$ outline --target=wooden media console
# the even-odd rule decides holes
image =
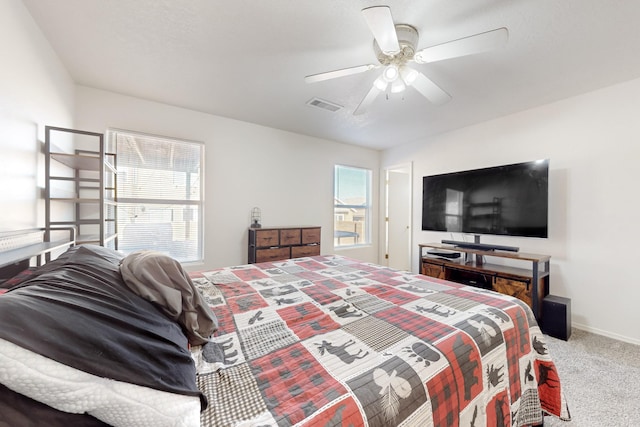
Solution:
[[[550,255],[545,255],[516,252],[480,250],[435,243],[428,244],[419,244],[420,273],[426,275],[491,290],[516,297],[529,305],[533,311],[536,319],[541,320],[542,301],[549,292],[549,273]],[[519,264],[527,264],[526,268],[497,264],[487,263],[485,259],[490,257],[514,260]],[[460,258],[449,258],[435,254],[429,254],[433,251],[447,253],[460,253]]]

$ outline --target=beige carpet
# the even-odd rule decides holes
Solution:
[[[572,419],[570,422],[564,422],[552,417],[545,417],[544,427],[640,427],[640,346],[623,342],[573,328],[571,337],[567,342],[547,336],[549,351],[556,364],[565,393]]]

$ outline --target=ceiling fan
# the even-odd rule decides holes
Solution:
[[[363,15],[374,37],[373,47],[379,64],[367,64],[310,75],[304,78],[307,83],[317,82],[364,72],[384,66],[382,73],[374,82],[371,88],[353,113],[362,115],[380,94],[389,88],[392,93],[402,92],[407,86],[411,86],[436,106],[443,104],[451,99],[450,95],[422,73],[409,66],[408,63],[424,64],[484,52],[505,46],[508,39],[508,29],[500,28],[466,37],[416,51],[419,35],[415,27],[407,24],[394,24],[389,6],[375,6],[362,9]]]

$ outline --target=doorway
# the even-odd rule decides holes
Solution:
[[[387,266],[399,270],[411,271],[412,213],[412,166],[410,163],[393,167],[385,168],[385,258]]]

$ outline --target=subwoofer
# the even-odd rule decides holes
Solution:
[[[542,319],[541,326],[544,333],[553,337],[567,341],[571,334],[571,299],[553,295],[548,295],[543,299],[542,306]]]

